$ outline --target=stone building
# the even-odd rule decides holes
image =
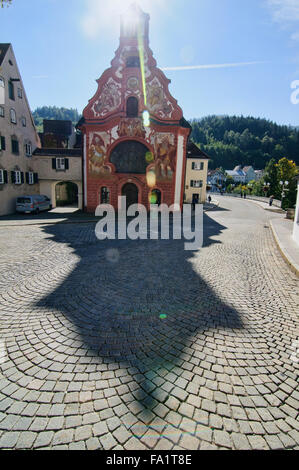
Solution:
[[[98,90],[84,110],[82,120],[78,123],[83,135],[84,210],[93,212],[99,203],[109,203],[117,209],[119,195],[127,196],[127,205],[134,203],[141,203],[149,209],[150,202],[182,205],[184,190],[186,149],[191,127],[185,120],[181,109],[168,90],[169,81],[157,66],[149,45],[149,16],[140,10],[136,5],[132,5],[127,14],[122,17],[121,22],[120,44],[110,68],[106,70],[98,81]]]
[[[19,70],[17,64],[13,49],[11,44],[0,44],[0,215],[5,215],[15,212],[15,207],[16,197],[23,195],[27,195],[39,193],[38,174],[34,166],[32,154],[35,149],[41,145],[36,131]]]
[[[40,193],[48,196],[51,200],[52,207],[73,205],[81,209],[83,208],[82,189],[82,151],[81,144],[75,131],[71,121],[59,120],[44,120],[43,123],[44,132],[39,135],[42,143],[42,148],[37,148],[34,153],[34,159],[35,165],[38,169],[40,189]]]
[[[189,142],[187,146],[186,174],[185,185],[185,195],[184,202],[189,203],[195,202],[200,203],[204,203],[206,199],[206,191],[207,181],[208,165],[209,157],[202,151],[193,143]]]

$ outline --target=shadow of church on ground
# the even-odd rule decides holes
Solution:
[[[67,321],[68,339],[81,348],[79,357],[75,347],[72,362],[84,363],[83,354],[97,364],[106,364],[113,369],[124,368],[130,371],[135,384],[131,391],[146,410],[152,410],[171,388],[171,379],[169,375],[174,369],[179,376],[178,367],[182,372],[188,369],[191,358],[193,367],[201,363],[198,344],[205,340],[205,333],[210,330],[225,329],[241,329],[243,325],[237,311],[224,303],[193,267],[200,262],[201,250],[194,252],[184,250],[185,240],[97,240],[94,234],[95,224],[59,225],[44,226],[43,230],[57,243],[68,243],[80,261],[56,289],[37,303],[39,308],[62,314]],[[212,238],[221,234],[226,228],[204,214],[204,249],[217,242]]]

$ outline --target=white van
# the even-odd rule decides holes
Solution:
[[[16,202],[16,211],[20,213],[33,213],[37,214],[42,211],[52,209],[51,201],[47,196],[41,195],[28,195],[24,196],[17,197]]]

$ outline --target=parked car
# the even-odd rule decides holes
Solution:
[[[43,195],[28,195],[24,196],[17,197],[16,202],[16,211],[22,213],[33,213],[38,214],[39,212],[52,209],[51,200],[47,196]]]

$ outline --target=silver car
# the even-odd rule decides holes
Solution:
[[[52,209],[51,201],[47,196],[43,195],[28,195],[24,196],[21,196],[16,199],[16,211],[22,213],[33,213],[38,214],[39,212]]]

